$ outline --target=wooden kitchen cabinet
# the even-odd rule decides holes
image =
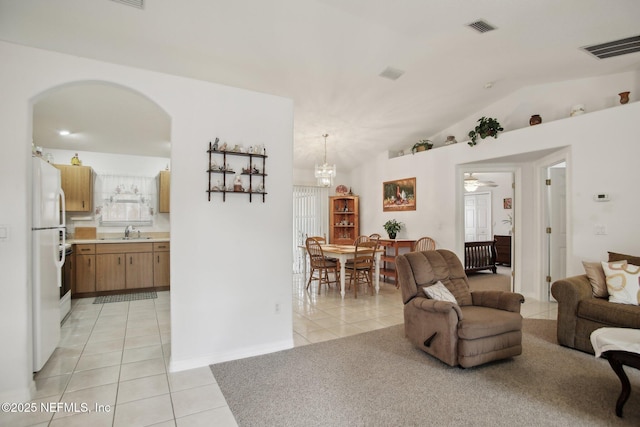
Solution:
[[[96,273],[96,291],[104,291],[153,287],[153,243],[134,243],[96,244],[96,260],[97,264]]]
[[[83,297],[115,293],[121,293],[126,290],[139,289],[161,288],[168,289],[170,284],[170,242],[146,242],[134,241],[125,243],[75,244],[74,253],[75,259],[76,285],[71,294],[76,297]]]
[[[171,175],[170,171],[161,171],[158,176],[159,186],[159,213],[170,213],[170,183]]]
[[[127,253],[126,266],[126,289],[153,287],[153,253],[148,252],[146,253]]]
[[[125,288],[126,281],[125,262],[125,253],[121,254],[101,254],[96,256],[96,291],[107,291],[123,289]]]
[[[92,212],[93,188],[93,171],[91,167],[85,166],[64,165],[56,164],[55,167],[61,171],[61,185],[65,195],[66,211],[71,212]]]
[[[336,244],[343,244],[352,245],[354,241],[359,235],[359,198],[356,196],[334,196],[329,198],[329,243]]]
[[[153,275],[154,287],[166,287],[170,286],[170,242],[157,242],[152,245],[154,250],[153,257]]]
[[[75,259],[75,289],[72,287],[72,295],[92,292],[96,292],[96,265],[95,244],[81,244],[79,245],[75,245],[74,253]]]

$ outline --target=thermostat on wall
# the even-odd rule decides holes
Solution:
[[[609,195],[605,193],[600,193],[598,194],[593,194],[595,195],[593,197],[594,201],[601,202],[609,201]]]

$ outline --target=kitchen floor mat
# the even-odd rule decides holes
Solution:
[[[111,295],[99,296],[95,298],[93,304],[98,304],[130,301],[148,299],[153,299],[158,297],[156,291],[151,291],[147,292],[132,293]]]

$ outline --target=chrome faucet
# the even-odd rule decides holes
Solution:
[[[132,225],[128,225],[125,229],[124,233],[124,237],[127,238],[129,238],[130,232],[133,231],[133,227]]]

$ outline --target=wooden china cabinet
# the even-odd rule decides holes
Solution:
[[[358,196],[333,196],[329,198],[329,243],[336,244],[344,244],[351,245],[359,234],[359,200]]]

